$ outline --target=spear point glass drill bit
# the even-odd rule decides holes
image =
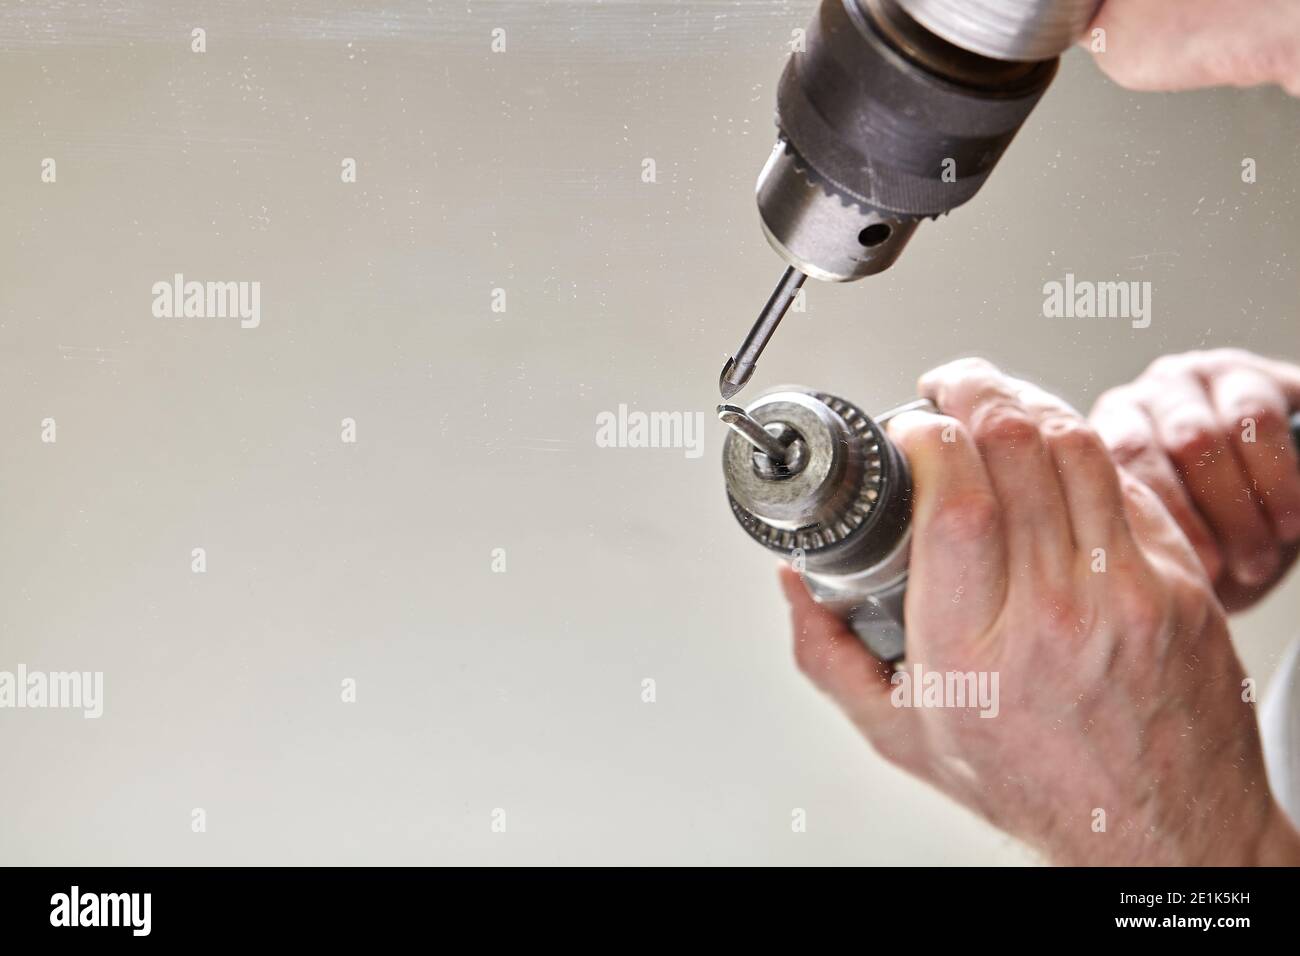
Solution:
[[[719,384],[721,396],[724,400],[729,399],[741,390],[753,374],[757,361],[794,299],[807,276],[793,267],[788,267],[734,357],[728,359],[720,375]]]

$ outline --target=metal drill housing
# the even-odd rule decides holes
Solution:
[[[823,0],[806,33],[804,49],[792,54],[779,83],[777,111],[778,139],[757,183],[757,200],[764,232],[778,254],[800,271],[822,280],[849,281],[882,271],[894,262],[922,219],[940,216],[973,197],[1054,77],[1059,55],[1088,23],[1097,0],[985,0],[977,4],[914,0]]]

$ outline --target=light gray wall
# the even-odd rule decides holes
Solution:
[[[877,759],[795,671],[772,559],[747,540],[726,509],[717,462],[722,427],[708,420],[703,454],[596,447],[596,414],[618,408],[710,412],[719,369],[781,270],[758,230],[751,186],[771,143],[774,88],[791,30],[807,22],[812,3],[388,3],[379,14],[314,0],[289,5],[206,3],[0,11],[0,448],[0,668],[104,671],[105,714],[0,710],[0,860],[11,863],[1014,863],[1028,858],[1009,841]],[[1296,358],[1298,104],[1273,90],[1144,96],[1114,89],[1077,50],[981,195],[940,223],[926,225],[890,274],[846,287],[810,287],[807,310],[782,329],[754,384],[802,381],[880,409],[911,396],[917,374],[946,359],[977,352],[1086,404],[1166,351],[1231,344]],[[1042,318],[1042,285],[1067,273],[1153,282],[1153,324]],[[261,282],[262,324],[153,318],[150,287],[173,275]],[[1296,582],[1236,627],[1249,672],[1264,679],[1296,622]],[[358,160],[358,183],[339,182],[343,157]],[[1242,157],[1258,161],[1258,183],[1241,183]],[[192,548],[207,549],[207,574],[190,572]],[[189,52],[194,26],[207,29],[207,53]],[[808,833],[791,833],[792,808],[808,811]],[[43,418],[57,419],[57,444],[39,441]],[[42,158],[57,159],[57,183],[40,182]],[[489,52],[492,28],[506,28],[507,52]],[[358,703],[339,702],[344,678],[357,680]],[[493,808],[507,810],[507,833],[489,832]],[[193,807],[207,810],[207,833],[190,832]],[[657,161],[658,183],[639,181],[645,157]],[[506,549],[507,573],[491,573],[492,549]],[[657,681],[657,703],[641,703],[642,679]],[[358,424],[356,445],[339,440],[345,417]],[[490,310],[492,289],[506,289],[507,311]]]

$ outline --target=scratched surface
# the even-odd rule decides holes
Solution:
[[[104,671],[104,717],[61,711],[0,711],[0,860],[9,863],[457,862],[1016,863],[1029,859],[1005,839],[876,759],[795,671],[771,560],[736,528],[721,496],[718,429],[707,429],[703,453],[596,447],[595,416],[615,409],[710,410],[718,369],[781,270],[757,230],[752,183],[770,145],[773,91],[790,31],[807,21],[810,3],[389,3],[360,13],[328,3],[82,3],[10,4],[0,14],[0,587],[0,666]],[[1086,404],[1164,351],[1230,344],[1296,357],[1298,104],[1271,90],[1153,97],[1114,90],[1077,51],[979,198],[920,234],[889,275],[847,287],[814,286],[760,368],[755,385],[802,381],[880,409],[910,396],[916,374],[945,359],[978,352]],[[1065,276],[1153,282],[1153,323],[1042,318],[1042,286]],[[150,287],[175,275],[261,283],[261,324],[154,318]],[[1236,626],[1249,672],[1265,678],[1294,624],[1295,584]],[[1258,161],[1258,183],[1240,182],[1242,157]],[[808,810],[808,833],[790,833],[794,807]],[[342,679],[357,680],[357,703],[339,702]],[[489,831],[493,808],[507,810],[507,834]],[[208,572],[191,573],[192,548],[206,548]],[[358,442],[340,442],[341,419],[356,419]],[[207,53],[190,52],[192,28],[206,29]],[[192,808],[207,811],[207,833],[191,833]],[[341,183],[342,158],[357,160],[357,182]],[[39,441],[44,418],[57,420],[57,443]],[[640,702],[642,679],[657,681],[657,703]],[[491,573],[492,549],[506,549],[507,573]],[[40,181],[44,158],[56,159],[57,182]],[[658,182],[641,182],[643,159],[655,159]],[[490,52],[493,29],[506,30],[506,52]]]

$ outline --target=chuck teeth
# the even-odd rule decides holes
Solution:
[[[865,216],[874,216],[897,220],[937,220],[942,213],[911,215],[896,213],[872,205],[860,199],[838,186],[814,169],[782,133],[778,138],[784,154],[790,158],[791,166],[810,186],[819,190],[826,196],[837,201],[842,207],[855,209]]]
[[[785,136],[781,136],[780,141],[785,155],[790,159],[791,165],[804,179],[809,185],[819,190],[829,198],[836,200],[845,208],[855,208],[864,215],[879,214],[879,211],[869,207],[859,200],[845,193],[811,167],[804,158]]]

